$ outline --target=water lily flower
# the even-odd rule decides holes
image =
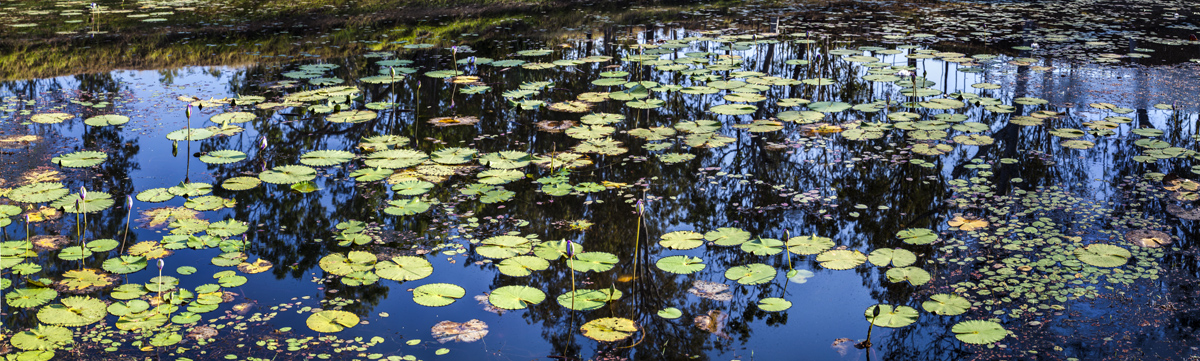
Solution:
[[[908,77],[914,75],[912,74],[914,73],[908,70],[901,70],[895,74],[898,76],[904,77]]]
[[[1040,47],[1041,46],[1037,43],[1036,42],[1032,43],[1030,47],[1035,50],[1039,49]]]

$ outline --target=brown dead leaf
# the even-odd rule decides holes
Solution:
[[[1129,232],[1125,236],[1126,240],[1138,246],[1150,248],[1157,248],[1172,243],[1172,239],[1170,235],[1164,232],[1153,230],[1134,230]]]
[[[949,226],[957,227],[961,230],[966,231],[970,231],[987,227],[989,223],[985,220],[977,219],[968,219],[961,216],[956,216],[951,220],[947,222]]]
[[[696,316],[693,323],[699,328],[712,334],[727,339],[732,339],[723,330],[728,317],[728,315],[718,310],[711,310],[705,315]]]
[[[463,323],[458,323],[451,321],[442,321],[432,327],[432,336],[437,339],[439,343],[444,343],[452,341],[461,342],[472,342],[477,341],[488,334],[488,327],[486,323],[477,319],[473,319]]]
[[[729,286],[725,284],[712,282],[701,280],[695,280],[688,292],[697,296],[723,302],[730,301],[732,300],[732,295],[729,291]]]

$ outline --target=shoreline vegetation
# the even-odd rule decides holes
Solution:
[[[470,29],[503,24],[519,19],[545,25],[576,22],[583,15],[571,9],[639,5],[667,5],[679,2],[661,1],[634,2],[553,0],[364,1],[351,8],[338,8],[322,0],[300,1],[290,5],[283,1],[268,1],[253,8],[250,1],[234,1],[221,8],[238,10],[223,13],[220,9],[190,9],[190,13],[167,24],[124,21],[120,24],[102,19],[88,26],[99,31],[52,32],[28,30],[10,25],[0,30],[0,80],[25,80],[120,70],[149,70],[196,66],[242,66],[265,62],[294,61],[298,57],[327,58],[398,48],[404,44],[422,41],[450,41]],[[272,11],[262,12],[261,8],[273,6]],[[101,9],[96,17],[103,18],[105,12]],[[530,19],[539,13],[543,19]],[[331,38],[338,44],[328,44]]]

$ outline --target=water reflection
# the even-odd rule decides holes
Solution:
[[[834,339],[866,337],[861,311],[875,302],[918,307],[934,289],[889,282],[879,267],[858,267],[852,272],[823,270],[812,257],[756,256],[732,247],[708,247],[686,252],[664,250],[655,243],[668,231],[736,227],[765,238],[816,234],[849,249],[912,248],[923,265],[940,255],[904,244],[894,235],[907,227],[943,230],[969,191],[957,182],[979,177],[995,179],[990,192],[999,198],[1054,185],[1107,205],[1118,213],[1165,221],[1187,250],[1196,229],[1164,212],[1166,199],[1136,200],[1133,182],[1149,172],[1187,176],[1192,160],[1180,157],[1149,163],[1129,161],[1144,152],[1129,139],[1134,128],[1156,128],[1172,146],[1195,149],[1195,101],[1179,97],[1195,68],[1093,68],[1042,60],[1040,64],[1010,65],[1011,56],[976,67],[876,53],[886,63],[918,67],[926,79],[940,79],[942,93],[964,92],[1005,100],[1032,96],[1050,101],[1043,105],[1015,105],[1011,114],[970,107],[961,112],[988,128],[995,144],[958,147],[936,158],[913,155],[909,139],[897,132],[875,140],[852,141],[838,135],[807,134],[791,123],[781,132],[750,133],[730,127],[790,110],[772,100],[793,98],[861,104],[881,99],[910,101],[895,84],[862,80],[865,68],[833,59],[828,50],[854,46],[822,40],[811,44],[785,41],[750,44],[748,50],[722,50],[728,45],[702,41],[666,57],[675,61],[691,51],[743,56],[742,69],[793,79],[832,78],[840,85],[824,87],[797,85],[770,87],[753,115],[723,116],[708,112],[723,94],[650,93],[665,102],[662,108],[638,111],[614,100],[597,104],[590,111],[625,114],[624,129],[671,126],[683,120],[716,119],[734,142],[714,149],[686,148],[677,139],[673,149],[697,156],[693,161],[672,165],[657,162],[642,140],[620,132],[612,137],[632,150],[622,155],[589,155],[596,165],[570,172],[571,182],[626,182],[627,188],[559,197],[537,192],[538,184],[523,181],[504,185],[517,196],[499,207],[459,193],[457,186],[469,183],[472,175],[454,175],[430,194],[442,202],[425,214],[400,218],[382,213],[388,200],[399,198],[383,183],[356,183],[348,176],[358,165],[322,169],[313,194],[270,185],[241,193],[217,189],[214,194],[238,201],[236,207],[207,215],[209,220],[242,219],[251,223],[248,254],[275,263],[261,288],[241,291],[265,306],[315,291],[318,298],[360,300],[344,309],[366,317],[388,309],[408,328],[408,338],[426,337],[428,325],[416,323],[460,314],[487,319],[512,345],[500,349],[533,357],[662,359],[789,358],[797,349],[816,359],[865,358],[861,350],[829,348]],[[322,59],[250,64],[235,51],[223,51],[223,67],[158,70],[127,79],[115,72],[2,83],[1,88],[16,99],[39,99],[36,106],[11,101],[10,114],[62,104],[78,118],[59,126],[29,125],[27,130],[75,149],[103,149],[110,159],[92,171],[64,170],[70,186],[106,191],[119,199],[148,188],[173,185],[185,179],[214,183],[295,162],[304,153],[318,148],[353,151],[361,138],[389,134],[412,138],[412,148],[428,153],[454,145],[490,152],[512,150],[548,155],[578,142],[563,134],[536,131],[535,120],[578,120],[577,114],[512,108],[502,92],[536,80],[555,83],[544,97],[550,103],[576,99],[603,70],[629,71],[641,80],[683,86],[702,85],[696,78],[621,60],[645,52],[622,44],[684,39],[697,26],[607,27],[599,35],[568,31],[543,37],[520,35],[560,24],[506,19],[435,28],[443,32],[480,30],[479,40],[467,41],[477,57],[509,58],[514,51],[544,47],[557,49],[551,60],[603,55],[616,57],[614,63],[584,63],[560,71],[462,65],[462,71],[483,76],[492,92],[461,94],[462,86],[417,74],[390,85],[363,84],[355,106],[373,102],[399,103],[371,122],[351,125],[325,122],[322,115],[297,109],[278,111],[240,107],[258,116],[239,134],[181,144],[177,156],[161,135],[187,122],[176,96],[220,97],[257,94],[271,98],[316,86],[279,83],[302,64],[334,64],[330,77],[352,80],[379,74],[375,59],[356,55],[375,48],[347,45],[365,33],[333,32],[330,40],[346,48],[293,47],[289,36],[262,36],[245,42],[269,41],[287,54],[318,53]],[[1167,358],[1190,355],[1195,273],[1200,272],[1191,251],[1169,253],[1164,277],[1094,301],[1070,301],[1071,310],[1042,318],[1036,326],[1021,318],[1008,323],[1015,335],[1002,350],[965,346],[946,331],[963,317],[922,316],[915,326],[874,332],[875,354],[886,359],[933,359],[1027,357],[1030,349],[1057,358],[1089,359],[1146,352]],[[530,285],[552,298],[540,305],[501,316],[486,315],[469,296],[442,312],[408,304],[406,290],[420,284],[383,282],[355,288],[325,277],[317,263],[323,256],[351,248],[336,245],[334,225],[352,219],[379,225],[381,243],[355,248],[381,254],[422,254],[449,240],[477,240],[514,231],[548,240],[572,239],[591,251],[610,252],[622,260],[612,272],[578,274],[574,285],[564,262],[524,278],[504,276],[478,254],[433,257],[444,282],[469,277],[468,296],[509,285]],[[1047,128],[1086,128],[1081,124],[1111,115],[1086,106],[1102,100],[1134,108],[1133,120],[1086,152],[1061,147],[1043,128],[1012,124],[1011,117],[1048,109],[1065,113],[1047,120]],[[724,303],[687,294],[694,280],[725,282],[724,269],[751,262],[814,271],[810,284],[788,284],[781,276],[767,284],[733,286],[733,300]],[[601,317],[633,318],[643,330],[629,343],[598,344],[579,335],[580,324]],[[595,311],[571,313],[552,299],[577,288],[619,288],[626,297]],[[907,110],[927,119],[942,112],[896,104],[881,112],[832,112],[821,121],[833,124],[888,121],[886,115]],[[84,126],[80,120],[108,111],[71,102],[111,101],[116,110],[144,116],[125,128]],[[680,277],[652,266],[657,259],[673,254],[699,255],[709,266],[702,272]],[[445,49],[408,50],[402,56],[422,71],[451,68],[455,58]],[[126,208],[116,207],[93,216],[86,231],[99,235],[121,235]],[[712,310],[728,313],[724,339],[692,326],[692,319]],[[190,158],[223,148],[246,152],[245,161],[211,166]],[[473,127],[436,128],[426,122],[433,117],[475,115],[482,121]],[[760,311],[754,302],[769,296],[793,300],[793,309],[776,313]],[[656,22],[655,14],[609,14],[619,25]],[[496,358],[492,348],[456,345],[456,355]],[[44,255],[38,261],[49,275],[76,265]],[[36,227],[36,233],[69,232],[74,223],[68,219]],[[362,335],[384,334],[383,318],[352,330]],[[20,311],[5,319],[11,325],[36,325],[30,312]],[[197,109],[190,121],[199,125],[226,108]],[[932,269],[936,279],[963,279],[962,269]],[[1138,321],[1136,325],[1112,321],[1105,310],[1122,305],[1122,317]],[[679,307],[684,317],[670,321],[655,314],[665,307]],[[558,222],[577,220],[596,223],[582,232]],[[1103,82],[1114,74],[1133,79],[1133,87]],[[161,238],[149,230],[141,230],[130,241]],[[630,205],[639,199],[647,204],[644,218]],[[995,91],[970,87],[984,82],[1002,85]],[[190,255],[204,265],[213,254],[196,252]],[[583,23],[583,14],[558,20],[565,24]],[[1173,104],[1181,112],[1153,109],[1157,103]],[[986,176],[972,159],[994,165]],[[791,59],[809,60],[818,66],[788,65]],[[536,179],[551,171],[530,166]],[[42,158],[64,152],[42,148]],[[969,318],[990,317],[978,309]],[[1104,339],[1109,332],[1129,338]],[[19,157],[5,154],[5,164]]]

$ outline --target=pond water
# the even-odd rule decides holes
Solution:
[[[594,5],[405,12],[381,2],[339,6],[298,2],[103,1],[5,4],[0,79],[0,186],[3,354],[6,359],[334,360],[716,360],[1187,359],[1200,357],[1196,248],[1200,117],[1200,13],[1182,1],[730,3],[610,7]]]

